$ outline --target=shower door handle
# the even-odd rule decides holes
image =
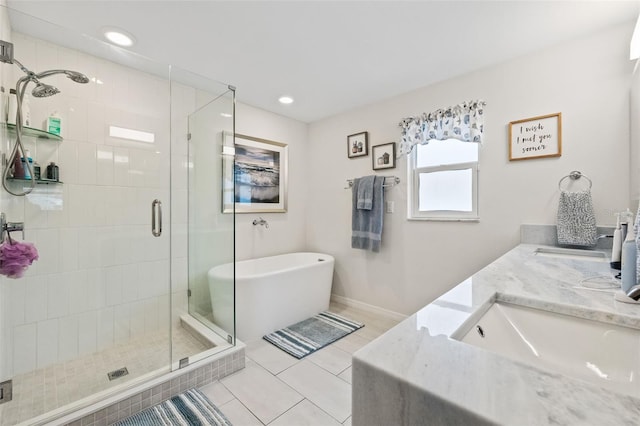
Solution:
[[[161,236],[162,232],[162,209],[161,200],[155,199],[152,203],[152,209],[151,215],[152,217],[151,230],[153,237],[157,237]]]

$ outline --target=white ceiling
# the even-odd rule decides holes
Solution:
[[[103,26],[118,26],[134,34],[138,41],[130,50],[166,64],[173,64],[204,76],[236,86],[239,101],[303,121],[310,122],[440,81],[621,23],[635,21],[639,10],[637,1],[269,1],[60,1],[8,0],[8,7],[100,39]],[[38,34],[38,24],[16,21],[12,23],[15,30],[28,34]],[[276,99],[285,93],[295,98],[293,105],[281,106]],[[46,34],[50,40],[67,45],[60,34]]]

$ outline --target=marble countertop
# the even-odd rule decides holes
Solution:
[[[496,299],[605,322],[640,328],[640,306],[615,301],[612,293],[592,291],[577,287],[595,277],[612,277],[614,273],[606,262],[538,256],[533,253],[541,245],[521,244],[501,257],[354,354],[353,384],[354,388],[354,424],[383,424],[402,415],[404,424],[413,424],[420,419],[411,417],[420,413],[431,416],[434,424],[450,424],[454,418],[457,424],[522,424],[605,425],[640,424],[640,395],[624,395],[566,376],[520,363],[450,338],[451,334],[468,319],[482,311]],[[399,395],[375,407],[370,403],[381,398],[380,390],[384,388]]]

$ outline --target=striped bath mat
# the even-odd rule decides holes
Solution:
[[[183,393],[114,424],[116,426],[202,426],[206,425],[223,426],[231,426],[231,424],[215,405],[208,400],[206,396],[196,389],[192,389]]]
[[[293,356],[300,359],[345,336],[363,327],[364,325],[330,312],[326,311],[315,316],[264,336],[263,338],[274,345]]]

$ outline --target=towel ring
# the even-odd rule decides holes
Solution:
[[[572,180],[577,180],[581,178],[584,178],[588,181],[590,190],[592,187],[592,182],[587,176],[583,174],[579,171],[571,171],[569,174],[560,179],[559,183],[558,184],[559,189],[562,190],[561,185],[564,180],[568,178]]]

